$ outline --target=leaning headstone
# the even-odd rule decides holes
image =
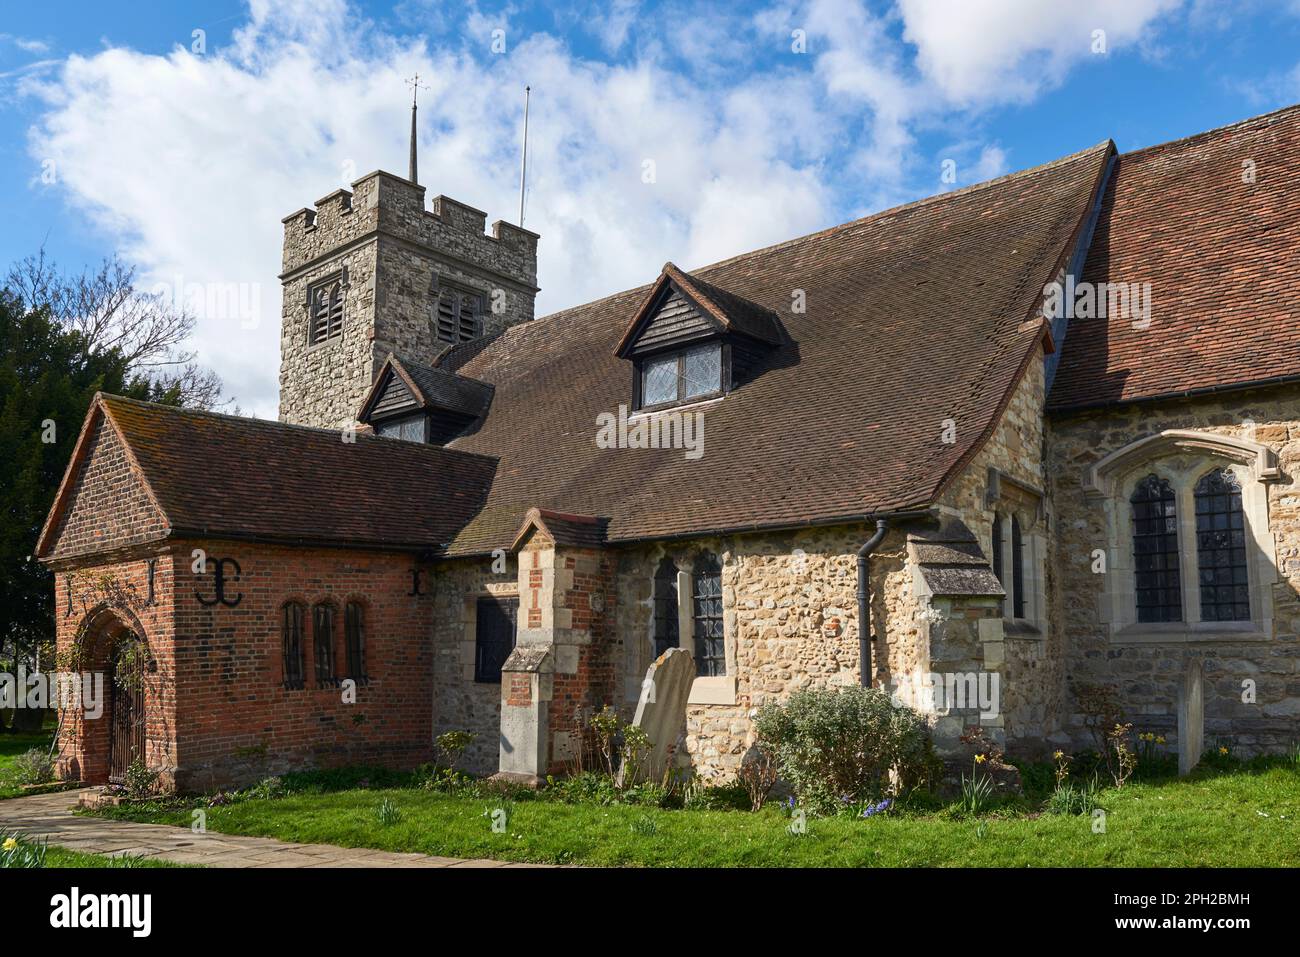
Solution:
[[[643,729],[650,743],[650,751],[642,766],[644,776],[651,781],[661,780],[668,766],[670,748],[675,744],[685,728],[687,703],[696,672],[694,658],[688,650],[678,648],[668,650],[652,663],[647,671],[632,724]]]
[[[1195,659],[1188,662],[1179,696],[1178,708],[1179,774],[1186,775],[1197,765],[1203,752],[1204,722],[1202,667],[1200,661]]]

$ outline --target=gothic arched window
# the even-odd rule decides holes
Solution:
[[[1216,468],[1201,477],[1194,489],[1197,537],[1198,576],[1202,621],[1244,621],[1250,619],[1250,607],[1245,525],[1240,482],[1229,469]]]
[[[1022,529],[1018,517],[1013,515],[1011,521],[1011,551],[1012,565],[1011,569],[1012,587],[1012,599],[1013,617],[1019,619],[1026,618],[1026,603],[1024,581],[1024,545]]]
[[[655,654],[656,658],[671,648],[680,647],[679,622],[679,596],[677,584],[678,569],[670,557],[665,556],[657,568],[653,584],[654,616],[653,633]]]
[[[1138,483],[1130,499],[1133,522],[1133,548],[1137,618],[1139,622],[1177,622],[1183,620],[1181,594],[1176,500],[1175,491],[1167,480],[1152,473]]]

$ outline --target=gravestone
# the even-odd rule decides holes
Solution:
[[[669,750],[675,744],[685,728],[687,703],[696,672],[693,655],[685,649],[673,648],[665,652],[648,667],[632,724],[644,730],[650,743],[650,752],[643,765],[645,777],[651,781],[660,781],[668,767]]]
[[[1193,659],[1187,664],[1179,696],[1178,709],[1179,775],[1186,775],[1197,765],[1203,752],[1204,722],[1203,693],[1203,681],[1201,661]]]

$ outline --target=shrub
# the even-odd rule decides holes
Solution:
[[[42,748],[33,748],[17,756],[13,761],[11,775],[14,782],[20,785],[44,784],[54,779],[54,769],[47,750]]]
[[[158,772],[149,770],[141,759],[137,757],[128,765],[124,777],[124,784],[126,792],[132,798],[144,798],[152,794],[156,787],[159,776]]]
[[[795,693],[785,704],[767,703],[759,709],[755,723],[760,741],[775,756],[781,776],[793,787],[800,804],[817,813],[833,813],[844,800],[856,803],[879,800],[887,790],[900,790],[920,784],[933,766],[933,751],[924,719],[909,707],[894,704],[883,690],[854,687],[840,690],[807,690]],[[893,789],[887,786],[889,774],[894,774]]]
[[[777,780],[776,762],[771,753],[760,745],[756,745],[745,755],[738,773],[738,779],[747,792],[751,806],[751,810],[756,812],[761,810]]]
[[[472,732],[465,730],[453,730],[440,735],[435,740],[435,745],[439,753],[445,760],[447,769],[455,769],[456,765],[476,736]]]

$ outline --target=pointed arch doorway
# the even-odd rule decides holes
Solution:
[[[114,638],[110,647],[108,683],[109,713],[109,783],[120,784],[125,782],[128,769],[135,760],[145,761],[146,723],[144,684],[144,672],[147,659],[147,647],[141,638],[129,629],[123,629]]]

